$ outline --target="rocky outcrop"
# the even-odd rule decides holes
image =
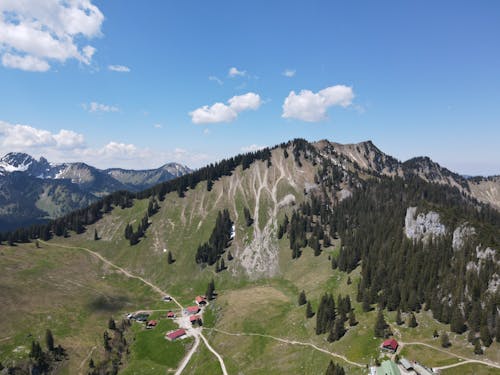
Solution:
[[[475,228],[467,224],[469,223],[464,223],[455,229],[453,233],[452,243],[452,247],[454,251],[458,251],[459,250],[463,247],[465,240],[476,233]]]
[[[427,241],[431,238],[437,236],[442,236],[446,234],[446,227],[441,223],[439,213],[430,210],[427,214],[421,213],[417,215],[417,207],[408,207],[405,219],[405,228],[404,228],[406,236],[410,239]]]

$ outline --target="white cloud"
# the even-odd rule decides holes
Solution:
[[[206,128],[203,130],[203,134],[205,135],[209,135],[211,133],[210,129]]]
[[[70,149],[74,148],[83,147],[85,144],[84,136],[73,131],[69,130],[61,129],[58,133],[53,136],[56,142],[58,148],[66,148]]]
[[[255,110],[259,108],[262,103],[262,101],[259,95],[251,92],[238,96],[234,96],[228,100],[228,105],[223,103],[218,102],[210,106],[206,105],[196,109],[188,114],[192,117],[192,122],[196,124],[231,122],[235,120],[240,112],[247,110]]]
[[[50,69],[49,64],[44,60],[28,55],[25,56],[13,55],[9,53],[5,53],[2,57],[2,65],[9,68],[13,68],[27,71],[38,72],[44,72]]]
[[[295,76],[296,72],[296,70],[288,69],[287,69],[282,72],[283,77],[284,76],[290,78]]]
[[[210,76],[207,78],[211,81],[213,81],[219,84],[219,85],[223,85],[223,81],[216,76],[212,76],[214,75]]]
[[[163,128],[163,125],[159,123],[157,123],[153,125],[155,127],[153,128],[159,129]]]
[[[246,71],[242,70],[241,71],[239,70],[235,67],[231,67],[228,72],[228,76],[232,78],[239,76],[242,77],[246,76]]]
[[[253,152],[261,150],[265,148],[267,146],[262,146],[255,144],[250,144],[252,145],[242,147],[241,150],[241,151],[246,152]]]
[[[84,147],[85,141],[83,135],[70,130],[61,129],[58,133],[54,134],[49,131],[32,127],[28,125],[16,124],[11,124],[6,122],[0,121],[0,146],[13,150],[26,151],[32,148],[43,148],[48,147],[60,149]]]
[[[37,158],[43,156],[52,162],[84,162],[99,168],[119,167],[140,169],[151,168],[156,168],[170,161],[176,161],[192,167],[198,167],[204,165],[209,160],[213,159],[206,154],[194,152],[183,148],[176,148],[171,151],[158,151],[139,147],[133,144],[111,140],[101,147],[88,147],[85,142],[84,136],[71,130],[62,129],[55,133],[48,130],[35,128],[29,125],[13,124],[0,120],[0,156],[10,152],[25,152]]]
[[[291,91],[285,100],[283,106],[282,118],[293,118],[309,122],[315,122],[323,120],[327,117],[326,113],[329,107],[336,106],[340,106],[345,108],[351,105],[354,98],[354,94],[352,88],[344,85],[336,85],[325,88],[316,93],[309,90],[301,90],[299,94],[296,94],[295,91]]]
[[[86,110],[90,112],[118,112],[119,108],[115,106],[103,104],[95,102],[91,102],[88,104],[82,104],[82,107]]]
[[[111,71],[118,72],[129,72],[131,71],[129,67],[122,65],[108,65],[108,69]]]
[[[64,62],[69,59],[75,59],[80,62],[89,65],[96,49],[89,45],[82,45],[83,40],[101,36],[101,26],[104,20],[104,16],[97,6],[93,5],[90,0],[1,0],[0,5],[0,54],[2,54],[2,64],[7,67],[40,72],[49,70],[51,61]]]

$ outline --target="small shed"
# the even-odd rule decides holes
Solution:
[[[401,358],[399,362],[403,367],[406,371],[409,371],[413,369],[413,367],[412,363],[405,358]]]
[[[171,318],[172,319],[176,317],[175,313],[171,311],[170,310],[167,314],[167,318]]]
[[[171,341],[173,341],[186,335],[186,331],[183,329],[177,329],[177,330],[167,333],[166,338]]]
[[[193,325],[197,323],[200,323],[201,321],[201,317],[198,315],[193,315],[191,316],[190,317],[190,321],[192,325],[193,323]]]
[[[157,321],[155,320],[151,320],[147,322],[146,327],[146,328],[150,329],[156,327],[157,325]]]

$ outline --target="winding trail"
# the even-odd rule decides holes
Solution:
[[[82,250],[101,260],[102,262],[119,271],[129,278],[136,279],[147,285],[157,292],[162,296],[166,295],[170,295],[173,302],[184,312],[184,307],[171,295],[149,281],[139,276],[135,275],[123,268],[113,263],[97,252],[84,247],[70,246],[54,243],[48,243],[39,239],[40,243],[68,249],[78,250]],[[200,329],[194,329],[190,323],[182,327],[187,331],[188,335],[194,337],[195,343],[191,349],[183,359],[175,374],[180,375],[187,365],[200,344],[200,337],[208,348],[217,358],[220,364],[223,375],[228,375],[223,358],[217,351],[215,351],[203,334]]]
[[[277,337],[271,335],[252,333],[233,333],[214,328],[204,328],[204,329],[213,331],[232,336],[256,336],[268,338],[273,339],[280,342],[292,345],[296,345],[305,346],[311,347],[316,350],[337,358],[341,359],[345,362],[357,367],[364,368],[366,367],[366,365],[352,361],[343,355],[333,352],[331,352],[325,349],[321,348],[314,344],[305,342],[302,342],[294,340],[290,340]]]
[[[440,367],[434,367],[437,369],[443,369],[450,368],[462,365],[468,363],[476,363],[481,364],[499,369],[500,369],[500,365],[494,362],[480,360],[468,358],[436,347],[432,345],[422,342],[400,342],[399,344],[402,346],[412,346],[410,345],[419,346],[424,346],[429,348],[446,354],[462,360],[462,362],[458,362],[454,364]]]

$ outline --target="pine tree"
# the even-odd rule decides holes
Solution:
[[[408,318],[408,327],[413,328],[417,327],[418,324],[415,316],[413,312],[411,312]]]
[[[95,241],[99,240],[97,229],[95,229],[94,232],[94,239]]]
[[[208,301],[215,299],[214,298],[214,296],[215,286],[213,278],[209,283],[207,287],[207,289],[205,295]]]
[[[351,280],[350,276],[348,276],[347,283],[347,285],[351,285],[352,284],[352,280]]]
[[[89,368],[91,369],[95,368],[95,365],[93,359],[91,358],[89,362]]]
[[[366,291],[363,293],[362,304],[362,310],[365,312],[371,311],[372,309],[371,305],[370,304],[369,295]]]
[[[308,319],[313,317],[314,315],[314,311],[313,313],[312,307],[309,301],[307,301],[306,312],[306,318],[308,318]]]
[[[334,361],[330,361],[330,362],[327,369],[325,374],[328,375],[345,375],[345,371],[343,367],[334,363],[332,362]]]
[[[451,344],[447,332],[443,332],[441,335],[441,346],[444,348],[448,348]]]
[[[251,226],[252,225],[254,221],[251,216],[249,209],[246,206],[244,209],[245,224],[246,222],[247,227]]]
[[[458,306],[455,306],[452,311],[452,313],[450,321],[450,327],[451,331],[460,334],[466,331],[466,327],[464,322],[464,318]]]
[[[349,313],[349,325],[352,326],[356,326],[358,323],[355,316],[354,309],[351,309]]]
[[[172,251],[168,251],[167,258],[167,263],[169,264],[173,264],[175,261],[171,252]]]
[[[306,291],[302,290],[299,295],[298,300],[298,305],[301,306],[305,304],[306,304],[307,301],[305,292]]]
[[[227,257],[228,261],[232,261],[234,259],[230,251],[228,249],[228,252]]]
[[[383,338],[385,335],[385,329],[387,326],[387,324],[384,317],[383,312],[381,309],[379,309],[374,329],[374,333],[375,337]]]
[[[476,339],[474,343],[474,354],[478,355],[482,355],[483,354],[483,350],[481,346],[480,340],[478,339]]]
[[[435,338],[439,337],[439,334],[436,329],[435,331],[434,329],[433,334],[433,338]]]
[[[399,308],[398,309],[396,315],[396,324],[398,325],[402,325],[403,323],[403,321],[401,317],[401,312]]]
[[[50,329],[47,329],[46,331],[45,340],[47,348],[50,352],[54,351],[54,339],[52,333]]]
[[[481,340],[486,347],[488,347],[492,344],[492,340],[488,326],[485,324],[486,325],[482,325],[480,329],[480,334]]]
[[[110,318],[108,322],[108,329],[112,330],[116,330],[116,324],[113,318]]]
[[[220,261],[220,271],[222,271],[226,269],[224,258],[221,258]]]
[[[496,324],[495,328],[496,328],[495,334],[495,338],[497,343],[500,343],[500,316],[497,316],[496,320]]]

